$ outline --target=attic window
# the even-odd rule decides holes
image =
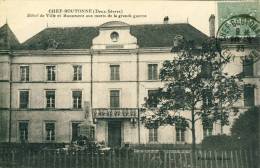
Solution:
[[[113,42],[117,42],[119,37],[119,34],[116,32],[112,32],[110,35],[110,37],[112,41]]]
[[[177,37],[176,35],[173,41],[173,46],[176,47],[180,46],[182,43],[184,39],[185,38],[181,35],[177,35]]]

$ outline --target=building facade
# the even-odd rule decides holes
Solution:
[[[126,144],[145,144],[149,143],[170,144],[188,144],[192,142],[190,130],[179,130],[173,126],[163,126],[156,129],[147,129],[139,120],[142,110],[140,110],[151,93],[163,85],[159,78],[159,71],[163,61],[173,59],[177,54],[171,51],[176,38],[181,37],[195,42],[199,47],[208,37],[188,23],[172,24],[167,23],[162,24],[140,25],[129,25],[123,22],[113,21],[102,24],[98,27],[47,28],[20,45],[7,24],[0,29],[1,50],[0,61],[0,98],[1,142],[57,143],[69,143],[79,135],[79,125],[85,122],[89,116],[92,116],[95,127],[95,139],[100,142],[104,142],[110,146],[114,146]],[[231,50],[237,57],[232,64],[226,67],[226,71],[233,73],[249,72],[245,80],[253,86],[260,86],[260,80],[259,61],[253,64],[250,70],[243,68],[240,57],[251,50],[236,53],[236,50]],[[260,105],[259,87],[248,87],[247,93],[238,105],[245,110],[244,106]],[[196,124],[196,139],[199,144],[205,136],[221,133],[220,124],[214,124],[213,128],[204,130],[201,123]],[[230,126],[223,128],[223,132],[228,134]],[[182,115],[189,116],[188,112]]]

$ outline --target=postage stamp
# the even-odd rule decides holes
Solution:
[[[218,24],[218,29],[216,35],[217,39],[224,43],[228,44],[229,43],[236,44],[236,51],[240,52],[244,52],[245,48],[249,49],[249,53],[248,53],[243,57],[240,58],[244,65],[246,64],[251,64],[259,61],[260,57],[260,48],[259,46],[260,32],[259,9],[258,2],[247,3],[241,2],[231,2],[227,3],[219,2],[218,5],[218,13],[219,17]],[[227,52],[224,46],[222,49],[225,50],[224,55],[228,54],[230,56],[232,53],[228,51]],[[245,60],[253,60],[251,61],[244,61]]]

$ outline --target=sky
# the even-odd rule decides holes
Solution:
[[[208,20],[210,15],[213,14],[217,15],[217,2],[213,1],[151,1],[147,0],[143,1],[102,1],[98,0],[92,1],[83,1],[61,0],[57,1],[41,0],[40,1],[22,0],[17,1],[15,0],[7,1],[9,0],[0,0],[0,26],[5,25],[6,21],[20,42],[23,42],[47,27],[74,27],[97,26],[109,21],[117,20],[125,22],[129,24],[158,24],[163,23],[163,18],[168,15],[169,19],[169,23],[180,23],[187,22],[189,23],[199,30],[208,35],[209,33],[209,25]],[[124,15],[129,17],[122,18],[114,17],[112,12],[112,17],[108,17],[108,10],[118,11],[118,15]],[[66,9],[84,9],[86,12],[76,13],[65,13]],[[92,13],[97,10],[98,11],[105,11],[106,17],[94,17],[94,15],[102,13]],[[82,17],[64,17],[64,14],[76,14],[85,15]],[[56,17],[47,17],[47,14],[56,14]],[[140,15],[136,19],[132,15]],[[93,15],[92,18],[85,16],[86,15]],[[28,17],[30,13],[35,17]],[[57,14],[62,16],[58,19]],[[61,13],[51,13],[54,12],[58,12],[61,11]],[[41,13],[44,17],[40,17]]]

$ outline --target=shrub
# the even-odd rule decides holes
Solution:
[[[231,136],[230,136],[223,134],[224,135],[219,135],[209,136],[203,139],[202,144],[202,149],[217,150],[228,150],[235,149],[240,147],[238,141],[234,138]]]
[[[259,140],[260,128],[259,122],[260,120],[260,114],[259,116],[260,111],[260,107],[255,107],[253,108],[252,108],[247,111],[239,116],[234,122],[231,129],[231,133],[234,138],[239,140],[239,142],[242,148],[246,148],[255,149],[258,147],[260,139]]]

